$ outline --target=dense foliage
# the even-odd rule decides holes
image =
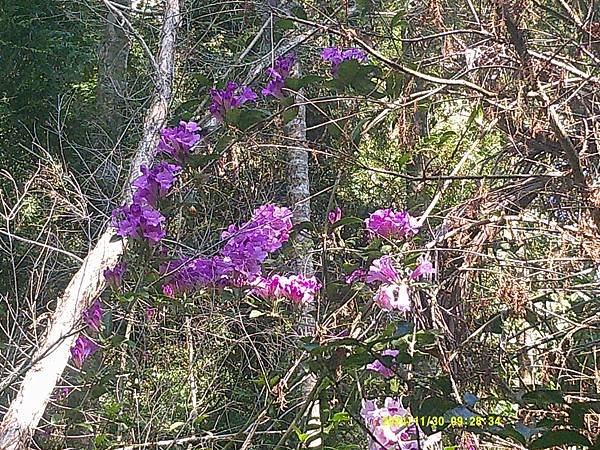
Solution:
[[[0,414],[4,414],[19,387],[19,380],[48,327],[58,297],[105,225],[127,244],[122,260],[102,273],[109,288],[83,312],[68,366],[35,434],[33,446],[45,448],[310,448],[319,439],[323,449],[491,449],[592,448],[600,443],[597,420],[600,409],[597,354],[600,270],[600,203],[599,104],[600,28],[594,4],[556,0],[521,2],[310,2],[205,2],[185,0],[176,56],[175,97],[152,162],[134,175],[132,200],[122,203],[120,195],[154,82],[153,63],[163,5],[152,2],[3,2],[0,7],[0,62],[7,75],[0,80],[1,211],[0,240],[0,381]],[[121,29],[130,47],[126,75],[114,73],[115,101],[124,117],[109,140],[100,97],[101,46],[111,24]],[[288,154],[297,149],[307,152],[310,189],[302,203],[291,202],[290,186],[297,174]],[[310,204],[310,220],[295,220],[300,204]],[[316,426],[307,413],[316,400],[320,408]]]

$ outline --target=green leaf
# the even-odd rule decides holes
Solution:
[[[502,428],[494,426],[492,427],[488,427],[481,431],[473,430],[474,432],[479,433],[484,431],[491,434],[505,438],[511,438],[520,443],[521,444],[526,445],[526,439],[519,431],[515,430],[512,426],[509,425]]]
[[[291,10],[291,11],[294,16],[299,18],[305,20],[307,19],[307,15],[305,10],[302,7],[298,6],[294,6]]]
[[[309,86],[317,86],[321,84],[325,79],[324,77],[317,75],[306,75],[301,77],[297,78],[290,77],[286,79],[285,84],[286,87],[291,90],[297,91],[302,88]]]
[[[481,105],[479,105],[473,109],[467,121],[467,128],[470,128],[473,123],[474,122],[479,125],[483,124],[484,113]]]
[[[114,347],[118,347],[126,340],[125,336],[121,335],[114,335],[111,339],[111,345]]]
[[[576,402],[569,405],[569,423],[577,428],[582,429],[586,429],[585,422],[585,415],[592,411],[596,413],[600,412],[600,402],[596,401],[594,402]]]
[[[348,413],[344,412],[338,412],[334,414],[334,415],[331,419],[331,421],[335,423],[344,422],[350,421],[350,417]]]
[[[213,80],[207,77],[207,76],[200,72],[196,72],[189,74],[192,78],[197,84],[197,86],[202,87],[207,86],[211,86],[214,84]]]
[[[200,99],[193,99],[186,101],[181,104],[175,109],[173,114],[175,117],[179,117],[183,119],[188,120],[192,117],[201,101]]]
[[[539,438],[532,442],[529,446],[530,450],[544,449],[562,445],[579,445],[591,447],[591,444],[587,437],[574,430],[562,429],[557,430],[552,430],[545,433]]]
[[[297,117],[299,109],[299,107],[298,106],[294,106],[283,111],[282,115],[282,119],[284,124],[287,124]]]
[[[280,19],[276,22],[275,26],[280,29],[285,30],[290,30],[295,28],[295,23],[293,20],[289,19]]]
[[[269,112],[264,110],[258,109],[237,109],[240,113],[236,121],[237,122],[233,122],[240,130],[244,131],[263,120],[270,114]]]
[[[400,166],[401,167],[403,166],[411,159],[412,155],[410,152],[406,152],[400,157],[396,163],[396,165]]]
[[[363,219],[361,219],[357,217],[352,217],[348,216],[350,217],[345,217],[333,223],[331,227],[332,230],[346,225],[358,224],[362,224],[364,223]]]
[[[352,130],[351,138],[354,144],[358,146],[360,143],[362,136],[363,125],[372,119],[368,118],[364,118],[358,122],[353,131]]]
[[[361,73],[359,61],[353,59],[342,62],[339,66],[337,74],[339,80],[343,85],[350,86],[356,78],[359,73]]]
[[[360,368],[366,365],[372,363],[376,359],[375,356],[368,352],[363,349],[358,349],[355,353],[350,356],[343,361],[342,366],[349,368]]]
[[[225,134],[218,139],[215,145],[215,152],[218,153],[222,152],[233,140],[233,136],[226,134]]]
[[[400,11],[394,15],[391,21],[391,27],[394,28],[399,26],[403,29],[406,27],[407,23],[405,19],[405,13],[404,11]]]

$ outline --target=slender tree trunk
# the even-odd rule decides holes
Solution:
[[[293,207],[293,220],[294,224],[310,221],[311,211],[310,202],[309,155],[306,145],[306,113],[305,100],[301,89],[296,96],[295,101],[298,108],[298,115],[284,127],[289,148],[287,152],[288,168],[288,192],[290,203]],[[314,275],[314,266],[311,252],[313,248],[313,243],[311,239],[300,234],[298,238],[298,246],[295,257],[294,268],[297,272],[309,277]],[[319,448],[323,444],[320,435],[320,408],[319,401],[315,400],[308,408],[306,417],[309,437],[307,443],[308,448]],[[315,334],[316,321],[314,316],[316,309],[313,305],[306,305],[300,314],[299,331],[300,336],[311,336]],[[315,374],[309,374],[302,386],[302,394],[305,401],[309,401],[317,380]],[[301,70],[298,61],[295,66],[293,75],[297,77],[301,76]]]
[[[114,157],[115,150],[118,146],[123,129],[126,103],[124,99],[127,86],[127,68],[130,45],[130,39],[120,18],[113,9],[108,8],[105,18],[104,39],[99,52],[99,63],[96,105],[98,116],[98,130],[93,139],[93,147],[99,154],[100,160],[99,169],[96,173],[96,178],[105,191],[118,189],[117,184],[119,169]],[[115,4],[131,7],[132,0],[114,0]]]
[[[81,314],[106,286],[102,273],[105,268],[116,263],[123,251],[124,244],[123,240],[113,240],[114,229],[109,226],[97,243],[84,260],[82,266],[70,281],[62,297],[58,299],[57,306],[52,318],[46,338],[34,356],[32,366],[26,373],[19,390],[0,426],[0,450],[14,450],[26,448],[43,414],[50,397],[68,362],[70,354],[69,350],[77,336],[77,326],[81,319]],[[144,122],[144,133],[130,167],[129,183],[123,195],[127,202],[131,199],[131,181],[138,176],[140,164],[149,164],[153,159],[159,136],[159,131],[164,124],[172,94],[175,45],[177,30],[180,21],[179,0],[167,0],[166,3],[158,61],[158,72],[156,76],[156,89]]]
[[[124,103],[123,99],[126,89],[126,81],[127,63],[130,46],[129,37],[114,11],[108,9],[106,16],[106,20],[104,41],[99,53],[99,68],[97,94],[96,100],[100,123],[109,141],[116,142],[122,127],[124,116]],[[131,7],[131,0],[114,0],[114,2],[127,7]]]

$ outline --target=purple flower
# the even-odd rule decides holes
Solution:
[[[209,259],[204,258],[192,259],[181,259],[170,262],[161,266],[160,271],[162,275],[172,273],[168,277],[167,281],[162,287],[163,293],[170,297],[174,297],[180,294],[188,292],[198,288],[210,286],[214,287],[222,285],[228,281],[233,270],[230,264],[220,257],[216,256]]]
[[[159,199],[166,196],[170,188],[174,185],[176,177],[176,173],[180,171],[181,167],[176,165],[170,164],[165,161],[162,161],[149,169],[144,164],[140,168],[142,175],[133,182],[133,186],[137,188],[133,196],[133,202],[142,205],[149,205],[156,208]]]
[[[376,281],[380,281],[384,283],[393,283],[398,282],[400,278],[398,273],[392,264],[392,260],[390,256],[385,255],[380,258],[373,261],[366,278],[366,283],[372,283]]]
[[[269,254],[279,249],[289,238],[289,233],[292,227],[292,214],[289,209],[270,204],[266,204],[256,209],[253,213],[251,220],[243,224],[239,228],[234,225],[230,225],[227,230],[222,233],[222,238],[227,241],[221,252],[224,260],[231,264],[236,271],[248,280],[255,279],[261,272],[260,266]]]
[[[83,318],[87,325],[93,330],[97,332],[99,331],[102,317],[103,313],[99,299],[96,299],[90,306],[88,309],[83,312]]]
[[[110,268],[105,269],[103,273],[105,279],[108,285],[114,290],[118,290],[121,285],[123,276],[126,270],[126,264],[123,262],[118,262],[112,269]]]
[[[379,288],[374,297],[374,301],[385,311],[393,311],[394,309],[405,312],[410,310],[410,300],[407,285],[403,283],[399,284],[394,283],[390,284],[382,284]]]
[[[167,219],[151,206],[147,205],[141,205],[134,203],[134,204],[116,209],[112,214],[112,224],[117,230],[117,235],[125,237],[128,236],[134,239],[147,239],[153,242],[158,242],[166,235],[165,231],[161,229],[161,224]]]
[[[73,347],[71,347],[70,351],[75,364],[78,368],[82,367],[83,363],[86,359],[94,354],[100,347],[93,341],[88,338],[84,335],[80,335],[77,339]]]
[[[357,48],[350,48],[343,51],[337,48],[333,47],[329,47],[324,49],[321,54],[322,59],[331,63],[331,72],[333,76],[336,76],[340,65],[343,61],[354,59],[360,62],[366,62],[368,58],[366,54],[361,50]]]
[[[289,238],[289,233],[292,228],[292,214],[289,209],[270,204],[265,204],[254,211],[251,219],[240,226],[231,225],[222,234],[222,238],[226,242],[219,255],[212,258],[184,259],[169,262],[161,268],[161,275],[173,272],[162,287],[164,294],[170,297],[201,287],[210,286],[214,287],[226,284],[239,287],[249,284],[255,287],[257,293],[261,296],[264,291],[266,281],[260,277],[262,264],[269,254],[279,249]]]
[[[366,369],[380,373],[384,378],[390,378],[394,376],[394,372],[392,368],[385,366],[379,359],[368,365],[367,364]],[[392,360],[399,354],[398,350],[389,349],[391,350],[384,350],[382,353],[383,356],[392,356]]]
[[[63,387],[57,389],[54,394],[54,397],[59,400],[63,400],[66,399],[69,395],[72,389],[71,387]]]
[[[234,82],[228,82],[225,89],[211,89],[210,92],[212,99],[212,103],[209,108],[209,110],[216,119],[221,122],[223,121],[227,112],[232,109],[238,108],[248,101],[255,101],[257,98],[256,94],[248,87],[243,87],[238,95],[234,95],[238,89],[238,85]]]
[[[158,147],[158,151],[169,154],[175,160],[181,164],[183,164],[189,155],[191,148],[198,143],[202,136],[197,123],[191,121],[189,122],[181,121],[177,127],[161,129],[161,138]]]
[[[286,277],[280,277],[279,282],[282,296],[299,306],[304,306],[313,302],[317,291],[321,288],[321,285],[317,279],[313,276],[309,278],[305,278],[302,274]]]
[[[345,280],[347,284],[351,284],[355,282],[356,281],[365,281],[367,273],[364,269],[356,269],[348,276],[347,276]]]
[[[426,260],[418,264],[414,271],[410,274],[410,278],[413,280],[417,280],[425,274],[430,274],[435,273],[435,269],[430,262]]]
[[[261,93],[266,96],[271,95],[279,99],[283,99],[284,97],[282,90],[284,86],[286,78],[289,76],[295,62],[295,55],[291,54],[284,57],[280,57],[275,61],[274,66],[266,71],[268,75],[271,79]]]
[[[336,209],[328,213],[328,219],[331,224],[333,224],[338,221],[342,218],[342,212],[341,208],[337,207],[336,208]]]
[[[389,239],[398,238],[409,237],[417,233],[419,228],[418,221],[412,217],[405,211],[396,212],[390,209],[380,209],[371,214],[365,221],[366,227],[372,237],[378,236]]]

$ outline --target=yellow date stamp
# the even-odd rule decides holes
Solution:
[[[393,416],[386,416],[381,418],[381,425],[393,427],[408,427],[412,425],[435,427],[442,427],[448,425],[452,427],[471,427],[494,426],[502,426],[502,418],[499,416],[479,416],[475,415],[466,417],[464,416],[451,416],[448,418],[444,416],[424,416],[397,415]]]

